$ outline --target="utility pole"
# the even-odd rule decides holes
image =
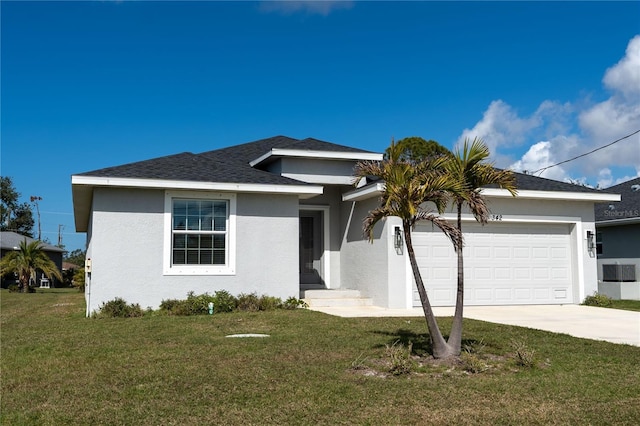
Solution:
[[[37,212],[38,220],[38,241],[41,241],[41,224],[39,206],[38,201],[42,201],[42,197],[38,196],[31,196],[30,198],[31,202],[35,204]]]
[[[58,242],[57,246],[60,247],[62,247],[62,230],[64,229],[64,225],[60,224],[58,226]]]

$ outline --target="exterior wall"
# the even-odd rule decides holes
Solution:
[[[329,184],[350,185],[353,180],[353,170],[355,163],[354,161],[322,160],[293,158],[283,158],[269,166],[268,170],[273,173],[278,173],[285,176],[305,182],[325,184]]]
[[[157,308],[162,300],[173,298],[184,299],[190,290],[197,294],[226,290],[233,294],[254,292],[284,298],[298,295],[298,198],[294,195],[237,194],[236,217],[236,236],[236,275],[163,275],[164,233],[170,231],[164,227],[164,208],[165,192],[160,190],[97,188],[94,191],[91,223],[88,233],[87,257],[91,258],[90,284],[87,290],[87,313],[91,313],[106,301],[121,297],[129,303],[138,303],[144,308],[148,307]]]
[[[343,213],[344,233],[342,237],[341,264],[342,288],[359,290],[364,297],[372,298],[374,305],[395,308],[402,308],[407,306],[409,295],[405,286],[406,280],[404,251],[397,252],[393,244],[393,234],[394,226],[401,226],[399,218],[388,218],[375,226],[373,242],[371,243],[363,237],[362,226],[363,220],[370,210],[376,207],[377,199],[370,199],[362,202],[344,202],[343,207]]]
[[[598,292],[614,299],[640,300],[640,224],[630,224],[626,225],[604,226],[597,226],[597,232],[601,233],[602,249],[602,253],[598,255]],[[603,265],[606,264],[634,265],[636,277],[636,282],[603,282]]]

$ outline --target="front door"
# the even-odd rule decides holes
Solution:
[[[306,210],[300,211],[299,224],[299,262],[300,284],[313,284],[324,285],[323,278],[322,257],[323,253],[322,228],[322,211],[315,211]]]

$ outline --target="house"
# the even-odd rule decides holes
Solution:
[[[601,203],[595,205],[597,255],[598,259],[598,292],[616,299],[629,299],[640,300],[640,177],[633,179],[607,189],[607,192],[621,194],[621,202]]]
[[[26,240],[27,244],[36,241],[32,238],[21,235],[15,232],[7,231],[0,232],[0,257],[4,257],[7,252],[18,250],[20,243]],[[62,270],[62,261],[65,250],[47,243],[42,242],[42,249],[55,264],[59,270]],[[2,277],[2,289],[14,284],[18,284],[17,277],[9,275]],[[31,283],[34,287],[39,287],[42,281],[43,276],[39,270],[35,278],[35,283]],[[55,277],[44,277],[50,281],[46,284],[52,287],[56,287],[60,284]]]
[[[379,154],[309,138],[301,140],[279,136],[198,154],[184,153],[72,175],[72,186],[76,231],[87,233],[86,287],[87,315],[115,296],[145,307],[157,308],[163,299],[185,298],[188,292],[209,293],[224,289],[234,294],[255,292],[285,299],[308,289],[353,290],[380,306],[400,309],[419,305],[404,245],[398,233],[400,219],[391,217],[376,226],[373,245],[362,238],[362,220],[378,201],[384,182],[363,182],[354,188],[352,172],[357,161],[383,159]],[[492,222],[484,227],[477,226],[471,214],[465,214],[467,304],[517,304],[578,303],[597,289],[596,254],[588,245],[588,233],[594,234],[594,203],[616,201],[620,197],[579,186],[518,174],[519,196],[513,199],[504,189],[485,188],[492,212]],[[454,305],[455,257],[450,243],[427,223],[416,226],[414,246],[434,306]]]

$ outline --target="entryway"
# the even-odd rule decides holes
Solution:
[[[323,229],[323,212],[316,210],[300,210],[299,225],[299,269],[301,289],[325,289],[323,257],[324,252]]]

